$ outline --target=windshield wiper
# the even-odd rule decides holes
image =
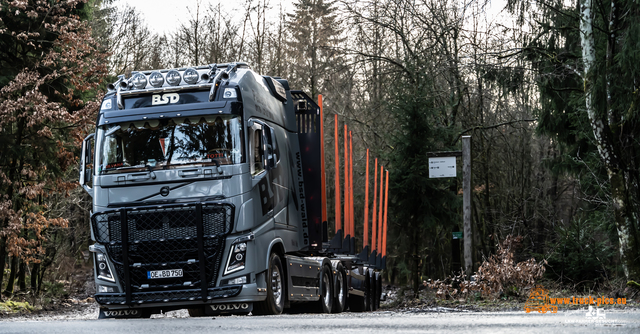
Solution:
[[[145,164],[145,166],[148,170],[149,172],[149,176],[153,179],[157,178],[156,177],[155,173],[153,171],[153,167],[151,165],[147,164]]]

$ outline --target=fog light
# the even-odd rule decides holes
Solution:
[[[109,286],[98,285],[98,292],[101,293],[111,293],[115,292],[113,287]]]
[[[234,279],[229,280],[228,283],[229,285],[238,284],[243,284],[247,283],[247,278],[246,276],[242,276]]]

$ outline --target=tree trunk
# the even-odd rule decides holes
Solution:
[[[627,280],[640,278],[640,262],[637,260],[640,255],[638,252],[638,243],[636,226],[638,226],[638,218],[632,207],[631,203],[633,203],[629,197],[626,187],[626,179],[623,172],[619,170],[608,169],[609,177],[611,188],[614,214],[618,236],[619,244],[619,252],[624,273]]]
[[[17,255],[12,257],[10,273],[7,283],[6,288],[4,293],[8,296],[12,296],[14,291],[14,286],[15,282],[16,274],[18,270],[18,259]]]
[[[6,265],[6,263],[7,254],[5,246],[6,242],[6,238],[0,238],[0,291],[3,283],[4,274],[4,270]],[[1,299],[1,293],[0,295],[0,301]]]
[[[637,241],[635,228],[638,224],[638,216],[633,210],[629,192],[629,186],[633,187],[632,182],[628,183],[623,170],[617,167],[619,160],[615,153],[610,137],[610,124],[604,122],[602,118],[596,114],[591,70],[596,60],[595,40],[593,32],[592,7],[592,0],[582,0],[581,5],[581,11],[580,34],[582,50],[582,59],[584,67],[583,79],[584,83],[586,109],[591,124],[599,154],[605,165],[607,170],[611,187],[612,202],[619,242],[619,251],[623,270],[626,278],[636,277],[640,276],[640,265],[637,260]],[[607,115],[611,114],[612,110],[608,109]],[[607,117],[613,120],[612,116]]]
[[[19,289],[22,293],[26,291],[26,264],[24,260],[19,260],[19,264],[18,279],[18,283]]]
[[[32,268],[30,280],[31,289],[34,294],[35,294],[39,291],[38,280],[38,276],[40,269],[40,263],[34,263]]]

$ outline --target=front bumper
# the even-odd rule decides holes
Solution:
[[[212,288],[207,289],[207,295],[203,298],[201,289],[180,290],[172,291],[133,293],[131,305],[126,303],[126,293],[99,293],[95,295],[97,301],[101,306],[110,310],[137,308],[180,308],[193,307],[211,304],[228,303],[246,302],[250,303],[262,301],[266,298],[266,292],[260,292],[256,283],[241,285],[234,285]]]

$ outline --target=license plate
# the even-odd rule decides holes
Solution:
[[[147,275],[148,279],[159,279],[166,278],[183,277],[183,270],[181,269],[170,269],[168,270],[147,271]]]

